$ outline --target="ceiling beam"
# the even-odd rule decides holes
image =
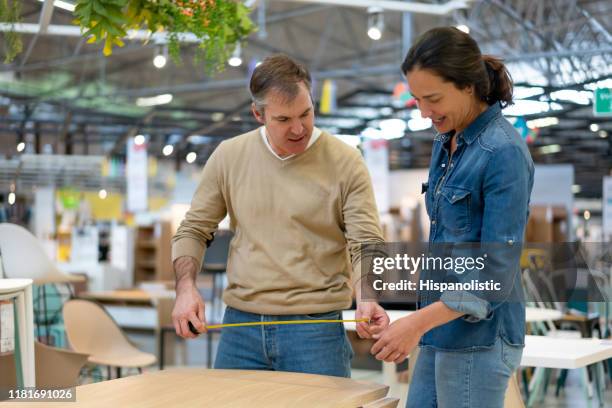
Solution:
[[[447,15],[456,10],[468,8],[471,0],[451,0],[442,4],[433,4],[414,2],[410,2],[391,0],[281,0],[286,2],[313,3],[347,7],[355,7],[359,8],[378,7],[388,11],[408,12],[420,14],[441,15]]]

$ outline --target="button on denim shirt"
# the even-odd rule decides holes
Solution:
[[[511,284],[513,298],[506,301],[490,301],[466,291],[443,292],[439,299],[451,309],[464,313],[461,317],[427,332],[421,340],[421,345],[441,350],[473,350],[491,348],[499,337],[513,345],[524,345],[525,321],[525,307],[522,297],[522,285],[520,277],[520,251],[528,216],[529,200],[533,184],[534,167],[527,146],[510,123],[502,116],[500,104],[495,103],[477,117],[464,131],[457,135],[457,148],[449,161],[450,139],[453,133],[439,134],[435,137],[425,199],[430,222],[430,249],[437,243],[497,243],[514,246],[516,250],[510,256],[498,254],[494,264],[501,267],[492,267],[486,271],[486,278],[502,282],[510,270],[516,278]],[[419,299],[419,306],[424,307],[433,301],[426,296]]]

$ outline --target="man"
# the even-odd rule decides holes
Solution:
[[[227,306],[223,323],[290,320],[341,319],[341,310],[350,307],[353,284],[358,296],[356,317],[369,319],[369,323],[358,323],[358,334],[363,337],[377,336],[390,322],[383,309],[375,302],[361,302],[357,283],[360,272],[360,244],[383,242],[369,175],[359,152],[330,135],[315,128],[310,73],[285,55],[268,57],[255,69],[250,82],[253,114],[262,127],[221,143],[208,160],[190,208],[173,239],[173,260],[176,277],[176,301],[172,316],[176,333],[185,338],[196,337],[189,331],[189,322],[200,332],[206,332],[204,302],[195,285],[195,277],[200,269],[206,246],[211,242],[220,221],[229,213],[231,228],[235,234],[230,246],[227,270],[228,284],[223,297]],[[228,328],[222,331],[214,368],[255,369],[304,372],[349,377],[352,352],[341,323],[330,324],[274,325]],[[351,279],[347,243],[355,278]]]

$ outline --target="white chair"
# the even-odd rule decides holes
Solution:
[[[32,279],[35,285],[82,282],[85,279],[81,276],[68,275],[60,271],[56,266],[49,258],[42,245],[35,236],[31,234],[28,230],[18,225],[9,223],[0,223],[0,248],[5,278],[25,278]]]

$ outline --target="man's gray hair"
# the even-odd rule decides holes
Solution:
[[[303,82],[311,94],[311,77],[306,67],[298,63],[287,56],[282,54],[278,54],[266,58],[260,65],[256,67],[250,81],[250,91],[252,100],[258,112],[262,113],[265,106],[265,98],[270,90],[276,91],[289,101],[296,97],[299,91],[299,84]]]

